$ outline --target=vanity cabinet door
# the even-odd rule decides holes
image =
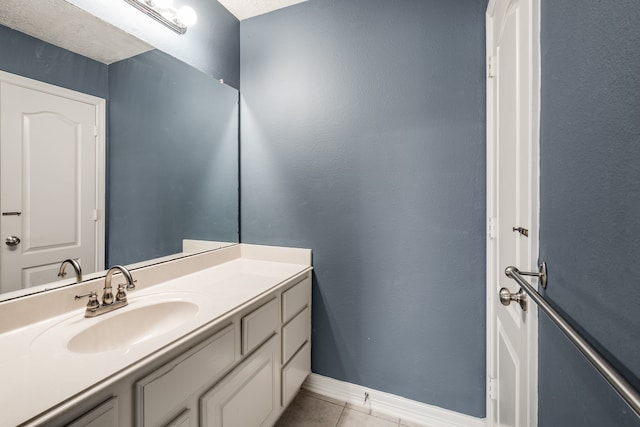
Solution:
[[[197,395],[217,381],[237,360],[235,349],[236,335],[234,325],[230,325],[194,348],[160,368],[136,383],[137,395],[137,426],[164,426],[173,417],[197,401]],[[181,423],[172,425],[190,425],[188,421]]]
[[[279,342],[278,337],[273,337],[215,387],[201,397],[200,404],[201,426],[212,427],[252,427],[269,426],[274,423],[279,412],[278,398],[279,384]]]
[[[118,412],[117,397],[113,397],[88,412],[79,418],[67,425],[69,427],[118,427]]]

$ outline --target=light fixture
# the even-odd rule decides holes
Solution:
[[[178,11],[173,7],[172,0],[125,0],[125,1],[159,22],[163,24],[179,34],[184,34],[188,26],[192,26],[196,22],[197,18],[196,12],[189,6],[182,6]]]

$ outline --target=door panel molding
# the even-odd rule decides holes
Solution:
[[[105,142],[106,124],[106,101],[101,98],[2,71],[0,71],[0,91],[4,88],[15,87],[57,97],[65,106],[69,102],[84,104],[91,109],[91,120],[93,124],[93,129],[83,129],[85,141],[90,141],[95,144],[95,156],[91,156],[95,166],[95,177],[91,177],[95,186],[95,199],[91,200],[91,217],[87,220],[93,222],[91,229],[95,246],[93,259],[89,263],[95,265],[95,271],[103,270],[105,262],[105,198],[106,146]],[[48,108],[44,107],[39,111],[30,112],[23,120],[37,119],[56,120],[69,125],[77,131],[78,124]],[[53,246],[45,244],[36,244],[32,247],[29,237],[29,230],[23,228],[21,232],[26,234],[23,240],[24,253],[45,252],[52,250]],[[77,193],[78,188],[60,188],[60,195],[72,197]],[[72,229],[76,241],[88,230]],[[80,158],[71,163],[65,163],[68,167],[78,169]],[[4,285],[0,291],[5,292],[17,289]],[[80,206],[73,206],[74,215],[79,215]],[[9,183],[0,182],[3,192]],[[14,221],[20,221],[23,216],[12,217]],[[68,247],[77,246],[77,242],[69,242]],[[80,142],[77,135],[76,144]],[[0,232],[6,232],[0,228]],[[17,202],[12,204],[23,204]],[[76,174],[81,172],[76,170]]]
[[[500,281],[507,285],[503,271],[499,271],[497,256],[498,252],[497,243],[502,235],[511,233],[511,227],[528,224],[529,236],[521,239],[514,249],[514,255],[521,263],[536,267],[539,249],[539,150],[540,60],[539,37],[540,31],[540,0],[490,0],[486,10],[487,98],[487,125],[486,129],[487,147],[487,237],[486,241],[487,259],[486,271],[487,343],[487,426],[494,426],[498,415],[496,400],[500,392],[496,391],[498,330],[508,325],[500,325],[496,317],[496,310],[511,309],[504,313],[515,326],[526,319],[518,306],[502,307],[497,296]],[[529,66],[525,78],[517,77],[517,93],[529,99],[528,103],[520,105],[521,114],[514,117],[516,124],[516,134],[527,139],[528,143],[517,149],[528,150],[522,153],[529,159],[529,164],[519,164],[518,168],[527,170],[521,183],[529,189],[529,209],[516,214],[524,224],[499,224],[498,205],[501,201],[498,189],[499,178],[498,174],[499,156],[497,141],[499,137],[496,109],[498,105],[497,84],[499,70],[496,47],[504,26],[499,24],[501,17],[513,12],[512,7],[517,7],[519,35],[524,39],[519,48],[526,49]],[[527,378],[520,379],[528,382],[528,414],[521,414],[529,426],[537,426],[538,410],[537,396],[538,380],[538,334],[537,307],[530,303],[529,313],[524,324],[528,338],[528,365]],[[515,351],[512,346],[508,351]]]

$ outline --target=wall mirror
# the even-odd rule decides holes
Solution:
[[[104,222],[104,268],[118,264],[140,266],[175,256],[184,256],[183,239],[236,243],[238,238],[238,91],[82,11],[63,2],[40,2],[33,8],[18,0],[7,0],[0,7],[0,70],[85,93],[105,99],[105,170],[100,178],[105,182],[104,212],[97,212],[96,220]],[[61,281],[57,276],[60,259],[21,269],[18,280],[0,283],[0,301],[74,283],[73,272]],[[45,197],[73,201],[75,188],[58,188],[46,192]],[[23,181],[1,175],[1,188],[24,189]],[[90,40],[89,50],[108,57],[97,61],[69,50],[85,53],[82,38]],[[17,250],[4,243],[9,227],[3,221],[0,225],[1,253]],[[75,39],[61,34],[57,21],[78,29]],[[40,163],[65,163],[64,155],[54,161],[51,153],[38,156]],[[102,37],[96,37],[95,24],[109,27]],[[83,271],[85,279],[100,275],[88,269]],[[2,211],[25,209],[21,204],[15,207],[1,206]],[[209,248],[192,244],[190,252]],[[59,230],[60,224],[54,220],[50,230]],[[25,226],[19,225],[15,234],[24,233]],[[0,269],[9,268],[6,262],[0,264]],[[16,215],[10,218],[15,222],[21,219]],[[39,251],[51,250],[43,245]],[[42,7],[53,8],[43,13]]]

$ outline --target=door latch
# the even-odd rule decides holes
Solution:
[[[515,233],[516,231],[520,234],[526,236],[524,237],[528,237],[529,233],[529,230],[525,228],[521,227],[513,227],[512,229]]]

